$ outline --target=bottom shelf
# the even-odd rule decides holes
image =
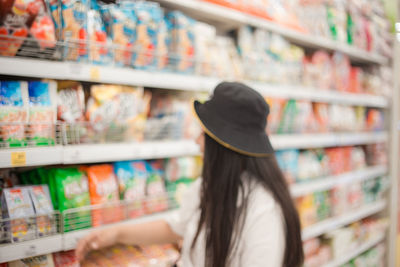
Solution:
[[[78,240],[88,234],[90,232],[100,227],[69,232],[39,239],[17,243],[0,245],[0,263],[7,262],[23,258],[51,253],[66,250],[70,250],[75,248]],[[385,208],[386,204],[385,200],[381,200],[358,209],[344,214],[340,216],[327,219],[321,222],[306,228],[302,232],[303,236],[303,240],[307,240],[351,223],[365,218],[381,211]],[[177,211],[171,210],[137,218],[117,223],[118,224],[142,223],[167,218]],[[337,266],[336,261],[332,263],[333,265],[327,265],[329,266]],[[111,224],[106,226],[100,226],[106,228],[116,224]],[[371,245],[368,241],[364,246]],[[365,246],[359,248],[360,251]],[[351,259],[350,255],[346,257]],[[356,251],[352,255],[355,255]]]
[[[352,251],[345,255],[343,255],[339,258],[332,261],[322,266],[325,267],[338,267],[350,261],[365,252],[382,242],[385,238],[385,234],[383,233],[381,234],[376,236],[367,241],[363,244],[353,251]]]

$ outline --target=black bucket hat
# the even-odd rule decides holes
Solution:
[[[222,145],[232,150],[245,155],[257,157],[263,157],[271,155],[274,151],[265,130],[267,123],[267,117],[269,113],[269,106],[261,95],[253,89],[243,84],[235,82],[223,82],[217,85],[211,98],[207,101],[203,103],[196,101],[194,103],[194,109],[203,129],[209,136]]]

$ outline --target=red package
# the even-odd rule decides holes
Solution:
[[[343,172],[350,172],[352,169],[352,162],[351,158],[352,154],[352,147],[344,147],[340,149],[342,150],[343,163]]]
[[[324,103],[313,103],[313,106],[314,116],[317,123],[317,131],[320,132],[327,132],[330,130],[329,123],[329,113],[328,104]]]
[[[122,219],[122,213],[121,208],[119,205],[119,197],[117,181],[114,173],[112,165],[106,164],[101,165],[94,165],[87,168],[87,173],[89,181],[89,191],[92,205],[100,205],[92,210],[92,219],[94,227],[106,224],[117,222]]]
[[[338,147],[336,148],[326,148],[325,151],[329,161],[329,167],[331,176],[332,175],[338,175],[344,172],[345,166],[344,160],[345,161],[343,150],[343,149]]]
[[[349,82],[349,86],[348,91],[354,93],[360,93],[362,92],[361,83],[361,78],[362,72],[361,68],[357,67],[351,67],[350,72]]]
[[[75,251],[71,250],[72,251],[65,251],[53,253],[53,258],[55,266],[56,267],[79,267],[80,265],[78,260],[75,255]]]

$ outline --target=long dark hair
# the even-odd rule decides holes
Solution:
[[[197,232],[192,244],[193,249],[200,233],[204,228],[205,232],[206,252],[205,267],[229,267],[229,258],[235,245],[237,234],[241,232],[244,223],[242,220],[247,212],[248,194],[244,189],[242,175],[244,171],[250,173],[246,177],[253,179],[270,192],[281,208],[285,224],[285,249],[283,263],[283,267],[301,267],[304,259],[299,218],[282,173],[278,166],[274,155],[261,158],[248,156],[240,154],[224,147],[205,134],[205,146],[200,207],[201,211]],[[241,204],[237,206],[239,195]]]

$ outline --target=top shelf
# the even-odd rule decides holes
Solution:
[[[352,61],[358,63],[388,64],[388,59],[375,53],[371,53],[361,49],[326,38],[302,33],[292,29],[283,26],[273,22],[218,5],[197,0],[155,0],[158,2],[168,7],[181,10],[193,17],[203,19],[209,22],[220,23],[224,25],[228,24],[233,26],[248,25],[265,29],[283,36],[293,43],[307,48],[318,49],[322,49],[341,52],[349,56]]]

